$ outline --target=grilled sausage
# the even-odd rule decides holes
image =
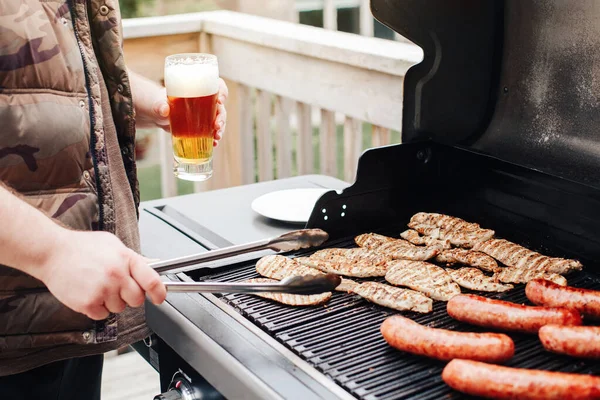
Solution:
[[[382,324],[380,330],[387,343],[398,350],[442,360],[450,360],[456,358],[470,359],[498,363],[505,362],[514,355],[514,344],[511,338],[504,334],[492,333],[483,333],[461,332],[427,327],[402,316],[395,315],[386,319]]]
[[[502,330],[531,333],[537,333],[542,326],[550,324],[565,325],[582,325],[581,316],[573,309],[529,306],[467,294],[462,294],[453,297],[447,304],[447,311],[450,316],[460,321],[480,326]]]
[[[546,350],[557,353],[584,358],[600,358],[600,327],[594,326],[572,326],[546,325],[539,329],[539,337],[542,344]]]
[[[526,286],[525,290],[527,298],[535,304],[556,307],[566,307],[574,309],[585,315],[595,317],[600,317],[600,291],[570,287],[561,286],[547,280],[537,279],[529,282]]]
[[[600,399],[600,377],[580,374],[532,370],[493,365],[475,361],[454,359],[447,364],[442,373],[442,378],[446,384],[458,391],[471,395],[497,399],[550,400],[580,400]]]

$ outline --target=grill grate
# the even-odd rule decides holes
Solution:
[[[297,354],[357,398],[368,400],[383,399],[436,399],[443,398],[454,399],[461,398],[460,394],[451,390],[441,379],[441,373],[445,363],[397,351],[386,344],[379,331],[379,327],[385,318],[398,312],[368,302],[356,295],[336,292],[327,304],[308,308],[296,308],[246,294],[219,295],[220,299],[232,306],[238,312]],[[593,361],[583,361],[546,352],[535,335],[510,334],[515,342],[515,356],[506,365],[515,367],[584,373],[600,373],[600,364]],[[401,313],[420,323],[433,327],[465,331],[483,332],[484,329],[460,323],[448,316],[445,310],[446,303],[434,301],[433,312],[425,315],[409,312]],[[247,263],[233,269],[223,270],[209,275],[197,276],[190,274],[195,280],[236,281],[257,277],[254,263]],[[567,277],[570,285],[600,290],[600,280],[586,272],[580,272]],[[520,303],[528,303],[524,291],[524,285],[520,285],[506,293],[488,294],[484,296]],[[353,239],[331,243],[330,247],[354,247]],[[298,256],[311,253],[302,251]]]

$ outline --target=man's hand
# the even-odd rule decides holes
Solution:
[[[142,307],[146,294],[154,304],[161,304],[166,299],[166,289],[158,274],[149,266],[146,259],[125,246],[116,236],[105,232],[78,232],[63,229],[56,242],[56,246],[41,266],[39,279],[43,281],[57,299],[70,308],[96,320],[106,319],[110,312],[121,313],[127,305],[134,307]]]
[[[20,270],[42,281],[54,296],[65,305],[94,319],[105,319],[109,312],[121,313],[127,304],[133,307],[142,306],[146,294],[155,305],[164,302],[166,295],[166,288],[156,272],[149,266],[146,259],[128,248],[114,235],[104,232],[93,232],[75,231],[64,228],[37,209],[22,200],[5,188],[0,181],[0,264]]]
[[[169,105],[167,101],[166,89],[151,81],[129,70],[135,107],[136,109],[136,126],[139,128],[150,128],[159,127],[168,132],[170,131],[169,118]],[[228,89],[223,79],[219,78],[219,88],[217,104],[217,111],[214,126],[214,146],[218,146],[218,141],[222,139],[225,129],[227,117],[227,113],[224,104],[228,96]]]

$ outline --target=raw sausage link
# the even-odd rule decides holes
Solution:
[[[542,344],[548,351],[583,358],[600,358],[600,327],[594,326],[572,326],[546,325],[539,330],[539,337]]]
[[[402,316],[396,315],[386,319],[381,326],[381,333],[390,346],[402,351],[442,360],[448,360],[459,358],[501,363],[511,358],[514,354],[514,344],[511,338],[503,334],[487,333],[458,332],[449,330],[426,327]]]
[[[600,317],[600,291],[591,290],[565,286],[561,286],[547,280],[541,279],[537,279],[529,282],[526,286],[525,292],[528,299],[535,304],[556,307],[563,307],[572,308],[587,316]]]
[[[581,374],[554,372],[513,368],[488,364],[476,361],[455,359],[448,363],[442,373],[442,378],[446,384],[458,391],[472,395],[496,399],[551,400],[580,400],[600,399],[600,377]]]
[[[548,324],[567,325],[582,325],[581,317],[575,310],[564,308],[557,308],[529,306],[467,294],[462,294],[453,297],[447,304],[447,312],[454,319],[475,325],[509,331],[532,333],[537,333],[540,327]]]

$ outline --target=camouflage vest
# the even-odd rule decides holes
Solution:
[[[0,180],[20,193],[23,199],[69,227],[79,230],[103,230],[117,234],[127,244],[137,250],[138,245],[136,214],[139,198],[134,158],[135,118],[130,86],[122,52],[121,22],[118,0],[0,0]],[[128,310],[99,323],[60,304],[43,284],[30,276],[5,266],[0,266],[0,376],[23,371],[55,360],[104,352],[141,339],[149,333],[143,322],[143,309]],[[118,220],[129,219],[128,227],[119,228]],[[23,227],[25,236],[30,227]]]

